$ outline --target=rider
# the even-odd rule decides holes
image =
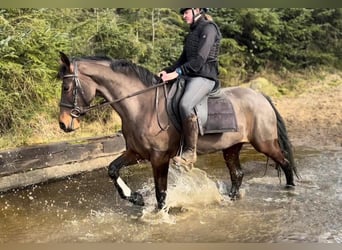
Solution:
[[[185,21],[190,27],[190,31],[185,39],[183,50],[178,60],[171,66],[166,68],[159,73],[163,81],[169,81],[181,76],[186,76],[186,85],[184,94],[179,105],[184,138],[184,150],[182,154],[173,158],[175,162],[183,165],[190,166],[196,162],[197,157],[196,153],[198,136],[199,130],[197,122],[197,117],[195,113],[194,108],[202,99],[212,91],[219,87],[218,80],[218,58],[220,42],[222,37],[218,26],[212,20],[211,16],[207,15],[208,8],[180,8],[180,13]]]

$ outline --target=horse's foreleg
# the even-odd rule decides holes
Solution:
[[[153,171],[155,187],[155,191],[158,207],[160,209],[161,209],[165,206],[167,187],[167,183],[168,167],[169,163],[157,166],[153,166]]]
[[[239,143],[240,144],[236,144],[229,148],[223,150],[223,154],[225,161],[230,173],[231,181],[231,185],[232,183],[231,189],[229,193],[229,196],[233,199],[240,198],[239,189],[241,185],[244,174],[241,168],[239,155],[243,144]]]
[[[109,164],[108,174],[111,178],[112,179],[117,190],[121,198],[124,199],[128,200],[134,204],[137,205],[143,206],[144,204],[143,198],[141,194],[137,192],[132,192],[131,190],[127,185],[122,179],[119,174],[119,170],[123,167],[131,165],[136,164],[139,159],[138,158],[134,153],[127,151],[121,155],[113,161],[112,161],[110,165]]]
[[[167,183],[169,164],[169,158],[163,157],[159,152],[151,161],[153,172],[155,188],[155,192],[158,206],[159,209],[162,209],[165,205],[167,190]]]

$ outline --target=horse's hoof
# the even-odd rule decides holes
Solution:
[[[159,210],[165,209],[165,202],[158,202],[158,205],[157,206]]]
[[[287,184],[285,187],[285,189],[289,190],[290,189],[294,189],[295,187],[295,185],[293,184],[289,184],[291,185]]]
[[[230,192],[228,196],[230,197],[232,201],[234,201],[240,199],[241,195],[240,197],[240,193],[234,192]]]
[[[145,205],[144,202],[143,196],[139,193],[138,192],[134,192],[129,198],[128,196],[128,200],[134,204],[135,205],[143,206]]]

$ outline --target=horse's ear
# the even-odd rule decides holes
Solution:
[[[68,68],[70,68],[70,61],[66,54],[64,54],[64,53],[60,51],[59,54],[60,52],[60,56],[61,64],[63,64]]]

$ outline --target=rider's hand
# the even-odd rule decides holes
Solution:
[[[172,80],[178,77],[179,75],[178,73],[174,71],[169,73],[166,73],[164,70],[161,75],[162,80],[165,82]]]
[[[162,78],[162,76],[167,74],[167,72],[163,70],[164,71],[159,72],[158,75],[158,76]]]

